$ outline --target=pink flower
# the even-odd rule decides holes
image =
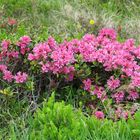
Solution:
[[[72,73],[68,74],[67,82],[68,81],[73,81],[74,77],[74,73]]]
[[[129,92],[129,97],[128,95],[127,99],[131,100],[135,100],[134,101],[139,98],[139,95],[136,91],[132,90]]]
[[[13,76],[11,72],[7,70],[6,70],[3,72],[4,76],[3,74],[3,79],[9,81],[7,82],[12,82],[13,78]]]
[[[51,49],[56,49],[57,48],[57,44],[54,38],[50,36],[48,39],[47,43]]]
[[[10,45],[10,41],[8,40],[3,40],[1,44],[2,48],[2,51],[5,51],[3,52],[7,51],[7,50]]]
[[[140,59],[140,46],[139,46],[135,48],[133,48],[133,52],[138,59]]]
[[[95,36],[92,34],[86,34],[83,36],[83,40],[86,42],[90,42],[89,43],[93,41],[95,41]]]
[[[27,74],[23,72],[24,73],[18,72],[14,77],[14,78],[16,81],[16,83],[23,83],[27,81],[28,75]]]
[[[48,63],[46,64],[40,64],[43,66],[41,68],[43,73],[45,73],[49,71],[50,64]]]
[[[0,64],[0,71],[3,72],[7,70],[7,66],[3,64]]]
[[[105,101],[106,99],[107,98],[105,89],[103,87],[95,86],[95,89],[92,91],[91,92],[92,95],[97,95],[97,99],[98,97],[101,101]]]
[[[116,40],[117,35],[115,30],[113,29],[107,28],[103,28],[101,31],[100,29],[99,36],[104,37],[106,37],[113,40]]]
[[[104,117],[104,113],[101,111],[96,111],[95,114],[96,118],[101,119],[105,118]]]
[[[30,53],[29,52],[28,59],[29,60],[31,61],[36,59],[34,55]]]
[[[8,18],[8,23],[11,27],[12,26],[17,24],[17,21],[16,20],[12,18]]]
[[[111,76],[109,80],[107,82],[108,88],[111,90],[113,90],[120,86],[120,80],[118,79],[114,79],[114,76]]]
[[[31,43],[31,38],[28,36],[23,36],[20,38],[20,42],[23,44],[29,45],[30,41]]]
[[[83,81],[84,86],[84,90],[90,91],[91,89],[92,81],[89,79],[87,79]]]
[[[19,41],[19,43],[18,41],[16,45],[20,47],[20,53],[23,55],[31,49],[28,47],[27,47],[30,43],[31,42],[31,38],[28,36],[24,36],[20,38]]]
[[[140,72],[133,72],[132,76],[131,77],[132,80],[131,85],[135,87],[140,87]]]
[[[43,58],[41,59],[46,59],[51,51],[51,50],[48,44],[46,43],[40,43],[36,45],[35,46],[33,49],[33,53],[32,54],[30,53],[28,57],[29,60],[37,60]]]
[[[17,51],[10,51],[12,52],[7,52],[7,55],[10,59],[11,57],[14,58],[18,58],[19,52]]]
[[[128,111],[123,110],[123,108],[122,107],[118,107],[116,111],[115,112],[116,117],[117,119],[120,118],[128,119],[129,113]]]
[[[116,93],[111,97],[115,98],[116,102],[118,103],[122,101],[123,101],[124,97],[124,95],[125,95],[123,91],[121,91]]]

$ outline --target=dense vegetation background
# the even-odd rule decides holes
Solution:
[[[134,119],[130,118],[127,121],[123,119],[117,120],[111,119],[98,120],[94,115],[92,116],[91,110],[87,110],[85,106],[83,106],[90,97],[88,96],[82,98],[81,94],[86,94],[79,88],[77,91],[77,86],[80,86],[78,81],[69,85],[65,85],[61,83],[62,88],[56,89],[57,85],[50,85],[56,87],[49,91],[44,89],[40,91],[39,82],[40,75],[36,75],[35,77],[30,77],[30,81],[24,86],[27,88],[22,88],[21,86],[8,84],[1,79],[0,80],[0,140],[47,140],[83,140],[125,140],[140,140],[140,116],[139,111],[136,113]],[[22,36],[27,35],[31,37],[32,41],[31,45],[32,47],[39,42],[46,41],[50,35],[59,43],[63,42],[65,40],[80,39],[87,33],[93,34],[97,35],[100,29],[105,28],[112,28],[116,30],[118,34],[118,40],[121,42],[129,38],[134,38],[136,42],[136,45],[140,44],[140,0],[0,0],[0,42],[5,39],[10,40],[15,43]],[[9,26],[12,21],[16,21],[14,26]],[[36,81],[37,85],[33,86],[33,81]],[[140,107],[139,102],[136,105],[138,109]],[[108,108],[109,103],[104,105]],[[30,64],[37,68],[35,64]],[[33,87],[38,90],[33,91]],[[52,91],[54,94],[51,96]],[[38,93],[40,94],[38,99]],[[77,85],[73,87],[74,84]]]
[[[95,32],[103,27],[111,27],[116,29],[121,28],[121,35],[125,38],[134,38],[139,40],[140,28],[139,29],[140,23],[139,19],[140,13],[139,4],[139,0],[87,0],[89,1],[83,0],[70,0],[72,1],[64,0],[26,0],[22,1],[10,0],[0,0],[0,13],[3,18],[10,17],[15,18],[19,21],[18,24],[19,26],[17,34],[19,34],[19,36],[24,35],[27,33],[31,35],[32,37],[37,38],[45,38],[47,34],[56,36],[58,35],[63,38],[72,37],[76,36],[80,33],[89,32]],[[95,21],[95,25],[93,30],[88,30],[89,24],[89,19],[93,19]]]

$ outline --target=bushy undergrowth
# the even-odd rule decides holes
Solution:
[[[2,80],[1,81],[1,93],[10,96],[14,96],[18,97],[27,96],[31,102],[33,100],[37,103],[43,96],[41,94],[47,91],[49,96],[51,90],[60,90],[67,86],[72,86],[78,90],[83,84],[83,91],[81,87],[81,95],[78,96],[83,96],[84,107],[90,107],[92,111],[94,109],[103,111],[108,117],[115,118],[125,117],[127,118],[129,114],[134,114],[138,107],[134,103],[139,102],[140,82],[140,67],[139,63],[140,55],[140,46],[136,47],[133,39],[129,39],[124,42],[119,42],[117,39],[117,33],[112,29],[102,29],[97,36],[91,34],[87,34],[81,39],[74,39],[70,41],[65,41],[61,43],[58,43],[50,36],[46,42],[40,42],[34,45],[34,43],[29,36],[24,36],[20,38],[18,42],[12,42],[9,40],[3,40],[1,44],[1,60],[0,68]],[[89,97],[88,101],[84,101],[87,95]],[[20,64],[23,67],[19,67]],[[112,112],[110,117],[110,112]]]
[[[103,119],[99,120],[93,116],[89,117],[82,114],[83,113],[79,110],[75,110],[71,105],[67,105],[66,106],[64,102],[55,102],[54,99],[54,95],[52,95],[48,102],[44,102],[42,107],[37,109],[37,110],[33,117],[27,120],[26,119],[27,127],[26,125],[24,129],[21,130],[17,128],[19,127],[13,123],[10,124],[9,139],[12,138],[11,140],[53,140],[51,139],[60,140],[92,140],[139,140],[140,134],[140,114],[138,111],[133,118],[128,118],[127,123],[126,120],[122,120],[115,122],[111,120]]]

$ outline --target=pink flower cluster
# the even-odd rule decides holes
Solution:
[[[91,91],[92,81],[89,79],[87,79],[83,81],[84,86],[84,90],[86,90],[90,92]]]
[[[91,95],[96,95],[98,99],[99,99],[103,102],[107,97],[105,89],[103,87],[95,86],[95,88],[92,92],[91,90]]]
[[[69,46],[68,42],[65,42],[61,44],[60,45],[56,44],[55,40],[51,38],[49,38],[47,42],[44,43],[40,43],[36,45],[33,49],[32,53],[29,53],[28,59],[31,61],[37,60],[41,67],[43,73],[46,72],[53,72],[54,74],[58,73],[67,74],[71,74],[74,70],[74,66],[70,65],[73,64],[75,61],[73,49]]]
[[[9,46],[10,46],[10,41],[8,40],[3,40],[1,44],[2,50],[4,52],[6,52],[7,51]]]
[[[128,119],[129,114],[130,115],[129,111],[122,110],[124,109],[120,107],[118,107],[115,112],[116,119],[122,118],[127,119]]]
[[[125,94],[123,91],[122,91],[115,93],[112,97],[114,98],[117,103],[119,103],[124,100]]]
[[[134,91],[136,90],[131,90],[129,93],[128,98],[127,96],[128,100],[134,100],[134,101],[139,98],[139,96],[138,92]]]
[[[109,80],[107,82],[108,88],[111,90],[113,90],[120,86],[120,80],[118,79],[114,79],[114,77],[112,75]]]
[[[123,43],[118,42],[116,39],[117,35],[115,31],[112,29],[102,29],[97,37],[93,35],[87,34],[80,40],[75,39],[69,42],[65,41],[61,44],[56,44],[55,40],[51,38],[46,42],[37,44],[29,55],[29,60],[38,60],[42,63],[39,63],[44,67],[42,68],[44,72],[48,72],[49,70],[55,73],[63,73],[61,72],[68,73],[69,71],[69,66],[73,67],[73,63],[77,62],[76,58],[77,54],[82,56],[82,61],[85,62],[91,62],[91,63],[95,61],[99,63],[102,63],[103,66],[106,71],[110,71],[118,69],[131,78],[131,84],[134,86],[140,86],[140,67],[135,59],[140,57],[139,51],[140,49],[136,48],[134,45],[134,40],[130,39]],[[119,80],[113,79],[113,77],[112,76],[109,82],[108,80],[109,86],[109,88],[115,89],[115,86],[119,86]],[[113,86],[113,84],[115,81],[117,85]],[[111,84],[111,80],[112,82],[112,87]],[[46,71],[45,69],[46,66]]]
[[[19,42],[17,42],[17,46],[19,46],[20,50],[20,52],[23,56],[27,51],[28,53],[30,49],[29,49],[28,45],[29,45],[31,41],[31,38],[28,36],[24,36],[20,38]]]
[[[28,75],[27,74],[23,72],[24,73],[18,72],[14,77],[14,78],[17,84],[18,83],[23,83],[27,81]]]
[[[21,72],[18,72],[17,75],[14,71],[15,74],[12,74],[13,69],[15,72],[14,67],[14,65],[19,61],[21,61],[21,59],[20,55],[22,55],[26,53],[28,49],[29,52],[28,44],[29,45],[31,41],[30,37],[26,36],[23,36],[23,38],[22,36],[17,44],[12,44],[11,41],[7,40],[3,40],[1,44],[0,57],[0,72],[2,73],[3,77],[3,79],[7,81],[7,82],[11,82],[15,80],[16,83],[23,83],[27,81],[27,79],[28,75],[25,73],[21,74]],[[17,49],[18,45],[20,48],[21,49]]]
[[[95,114],[96,118],[99,119],[104,119],[104,113],[101,111],[96,111]]]
[[[14,79],[16,83],[23,83],[27,81],[28,75],[25,73],[18,72],[15,76],[11,73],[13,72],[9,72],[11,71],[7,70],[7,66],[5,65],[0,65],[0,70],[3,74],[3,79],[9,82],[12,82]]]
[[[107,72],[113,72],[109,79],[106,79],[106,83],[103,87],[97,84],[93,85],[94,91],[91,87],[93,82],[89,79],[95,77],[90,77],[91,75],[84,80],[83,79],[84,89],[94,95],[96,95],[98,99],[100,99],[103,101],[108,98],[108,92],[111,93],[111,97],[118,103],[126,99],[131,100],[135,100],[140,97],[136,94],[137,90],[140,86],[140,66],[138,62],[140,58],[140,46],[136,47],[133,39],[129,39],[122,43],[117,41],[117,33],[112,29],[103,29],[99,32],[99,36],[95,36],[91,34],[86,34],[81,40],[75,39],[69,41],[65,41],[61,44],[57,44],[55,40],[51,36],[46,42],[42,43],[36,44],[31,53],[29,53],[28,58],[29,61],[37,61],[40,66],[43,73],[51,72],[54,74],[65,74],[69,76],[72,81],[77,72],[75,68],[75,64],[80,64],[78,59],[80,56],[80,63],[92,64],[95,62],[102,65],[103,69]],[[125,80],[132,88],[129,92],[124,90],[117,93],[116,89],[126,84]],[[114,77],[114,71],[119,71],[120,75]],[[132,92],[132,89],[134,89],[135,92]],[[124,97],[129,94],[127,98]],[[110,91],[106,91],[106,89],[109,90]]]
[[[20,38],[16,45],[7,40],[2,41],[1,45],[0,54],[0,72],[2,73],[3,79],[9,82],[15,81],[17,83],[22,83],[26,81],[28,77],[26,73],[18,72],[14,69],[14,75],[12,65],[16,64],[18,60],[25,61],[21,59],[25,59],[30,62],[34,61],[38,64],[40,68],[42,73],[46,73],[59,74],[66,75],[67,79],[71,81],[78,75],[78,78],[83,81],[84,86],[84,90],[88,91],[91,95],[95,95],[99,99],[103,101],[108,98],[112,98],[118,103],[124,100],[134,101],[140,98],[138,93],[140,86],[140,67],[139,63],[140,59],[140,46],[136,47],[133,39],[129,39],[122,43],[117,41],[117,33],[112,29],[102,29],[97,36],[90,34],[86,34],[81,40],[75,39],[69,41],[65,41],[59,45],[51,36],[46,42],[36,44],[32,50],[28,47],[31,43],[31,38],[28,36],[24,36]],[[99,71],[94,72],[94,67],[98,67],[99,64],[104,71],[104,76],[106,73],[110,73],[109,78],[106,78],[104,84],[96,81],[92,81],[89,79],[94,79],[93,75]],[[90,74],[86,78],[82,78],[77,74],[78,72],[76,65],[78,65],[81,70],[84,63],[90,70]],[[126,90],[117,91],[117,89],[126,84],[132,89]],[[26,72],[28,70],[23,70]],[[28,56],[28,59],[25,57]],[[116,73],[118,74],[116,77]]]

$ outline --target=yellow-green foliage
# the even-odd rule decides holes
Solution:
[[[115,122],[112,121],[107,119],[101,120],[96,119],[94,116],[88,117],[82,114],[83,113],[79,110],[75,110],[71,105],[67,105],[63,102],[55,102],[54,99],[54,94],[50,97],[48,102],[44,102],[42,107],[38,108],[36,112],[33,117],[28,120],[27,127],[27,128],[23,130],[14,129],[19,127],[17,125],[16,127],[12,124],[11,124],[10,128],[9,138],[14,138],[9,140],[65,140],[139,140],[140,136],[140,112],[137,112],[134,117],[134,119],[131,118],[126,121],[127,120],[122,120]]]

